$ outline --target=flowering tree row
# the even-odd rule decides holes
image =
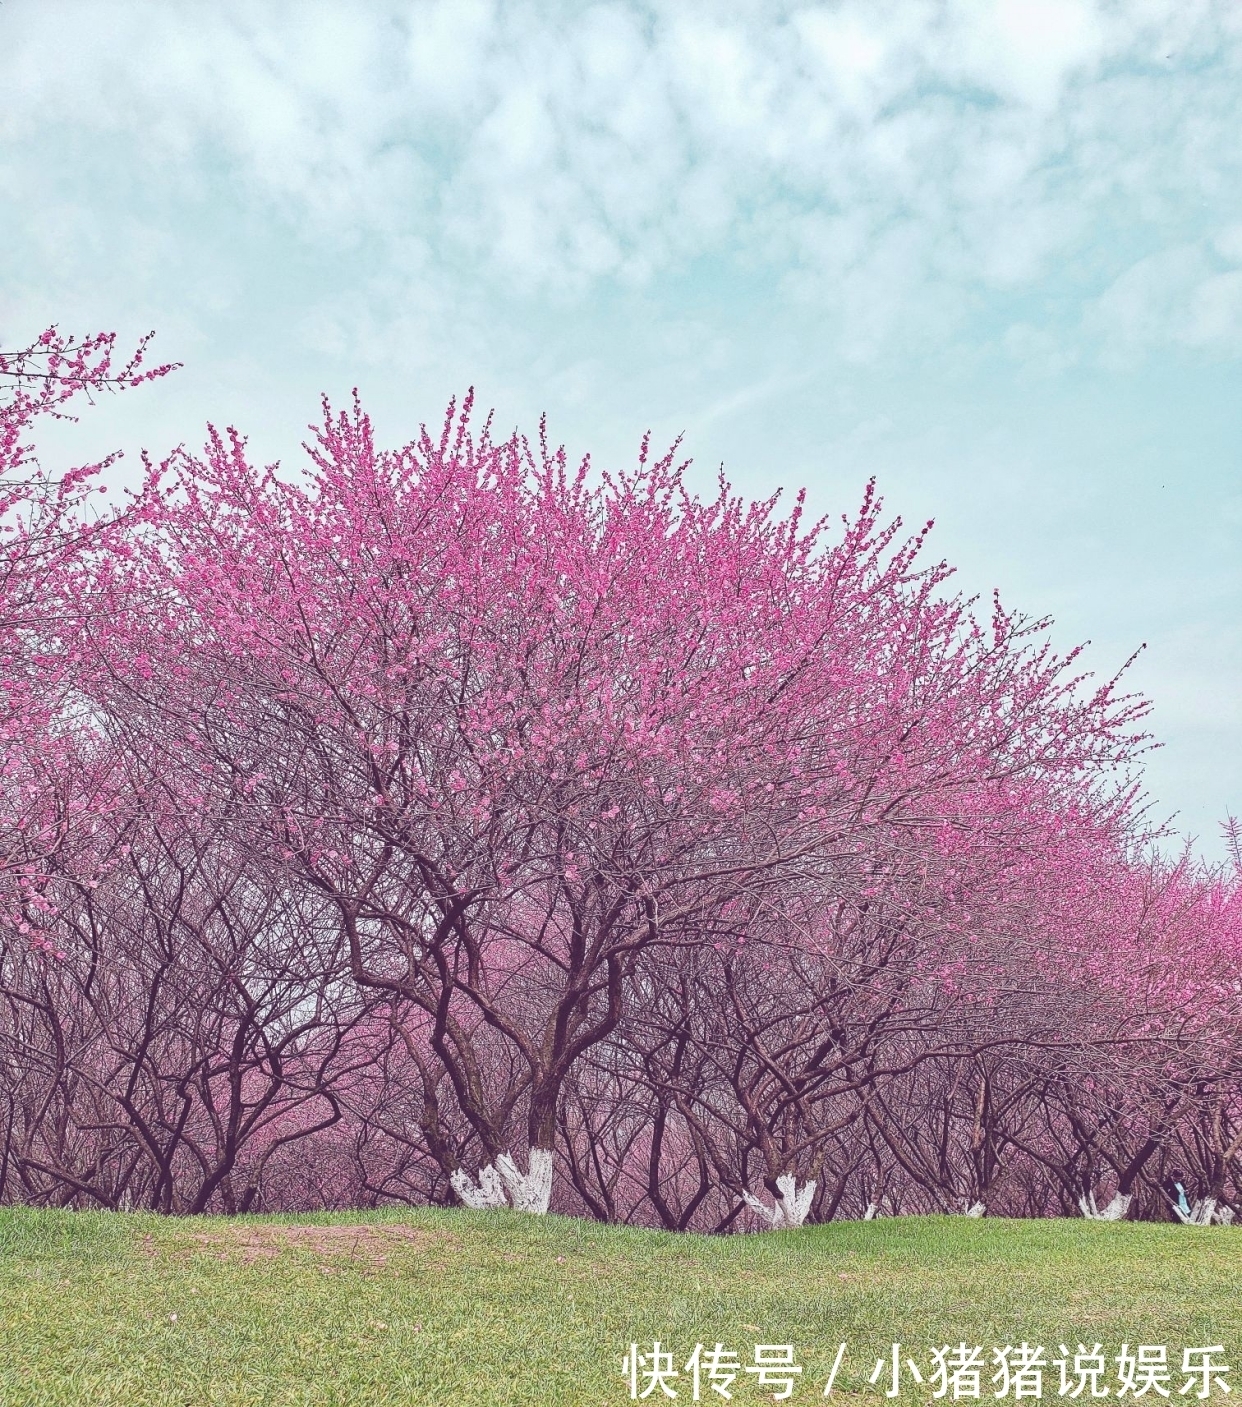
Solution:
[[[33,419],[70,395],[163,373],[110,369],[110,339],[77,345],[54,334],[8,361],[1,638],[6,749],[0,810],[0,1199],[190,1211],[430,1201],[717,1229],[909,1211],[1227,1217],[1239,1191],[1238,899],[1233,878],[1156,857],[1135,796],[1144,704],[1050,649],[1044,623],[976,609],[868,490],[858,513],[834,526],[733,496],[694,497],[673,452],[610,475],[479,423],[469,400],[407,447],[381,450],[360,407],[324,412],[300,476],[254,466],[233,430],[155,467],[125,513],[90,521],[80,499],[93,471],[31,476],[20,443]]]

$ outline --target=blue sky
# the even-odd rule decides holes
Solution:
[[[262,458],[292,460],[321,390],[341,399],[357,384],[385,437],[401,439],[470,383],[505,424],[532,430],[545,409],[555,437],[605,463],[630,462],[644,428],[664,442],[681,432],[705,487],[719,466],[747,493],[807,485],[814,510],[850,511],[870,474],[909,524],[935,517],[934,545],[970,593],[999,588],[1008,607],[1055,616],[1058,645],[1091,639],[1090,663],[1108,673],[1146,642],[1132,681],[1155,702],[1148,784],[1155,805],[1219,856],[1218,821],[1242,805],[1242,11],[1236,0],[845,0],[835,3],[334,3],[103,4],[87,0],[6,0],[0,11],[0,344],[19,343],[53,320],[70,329],[158,330],[158,350],[186,367],[160,386],[108,403],[50,445],[57,455],[199,443],[206,420],[238,425]]]

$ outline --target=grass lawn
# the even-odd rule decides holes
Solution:
[[[819,1402],[839,1343],[849,1345],[832,1396],[846,1407],[883,1407],[888,1370],[873,1387],[866,1380],[896,1339],[927,1376],[931,1347],[962,1341],[985,1349],[1027,1341],[1058,1357],[1056,1345],[1101,1342],[1112,1360],[1124,1342],[1168,1346],[1173,1403],[1198,1400],[1179,1394],[1183,1347],[1222,1344],[1235,1381],[1231,1399],[1214,1390],[1211,1402],[1242,1402],[1242,1229],[1044,1221],[908,1218],[837,1224],[777,1234],[712,1238],[651,1233],[551,1217],[431,1210],[306,1217],[172,1220],[140,1215],[29,1212],[0,1210],[0,1400],[5,1404],[464,1404],[619,1404],[629,1399],[620,1364],[630,1341],[669,1346],[680,1369],[698,1341],[723,1344],[753,1365],[755,1344],[792,1344],[804,1373],[791,1402]],[[773,1393],[742,1373],[731,1387],[736,1403],[771,1402]],[[909,1403],[930,1401],[932,1388],[906,1380],[901,1394]],[[1058,1369],[1044,1372],[1043,1401],[1058,1401]],[[681,1403],[692,1399],[685,1374],[671,1382]],[[983,1401],[993,1400],[990,1362],[983,1375]],[[1116,1396],[1116,1363],[1100,1381]],[[704,1381],[702,1401],[724,1402]],[[657,1387],[648,1402],[670,1402]]]

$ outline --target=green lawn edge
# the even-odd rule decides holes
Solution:
[[[7,1404],[230,1404],[566,1404],[613,1407],[629,1398],[620,1363],[631,1341],[647,1353],[657,1338],[681,1363],[697,1343],[723,1342],[749,1364],[755,1343],[794,1344],[803,1375],[791,1402],[819,1401],[839,1343],[849,1345],[833,1394],[848,1403],[883,1402],[888,1379],[867,1383],[877,1359],[898,1342],[926,1369],[930,1348],[961,1341],[987,1349],[1026,1341],[1048,1349],[1098,1342],[1114,1357],[1123,1343],[1165,1345],[1176,1371],[1183,1347],[1221,1344],[1238,1380],[1233,1398],[1242,1402],[1242,1228],[923,1216],[828,1224],[789,1232],[717,1237],[661,1233],[564,1218],[423,1208],[292,1216],[169,1218],[133,1213],[76,1213],[0,1209],[0,1400]],[[751,1380],[737,1381],[733,1402],[772,1401]],[[905,1382],[902,1399],[929,1402],[932,1389]],[[1058,1401],[1055,1369],[1047,1371],[1042,1401]],[[1178,1393],[1182,1375],[1174,1370],[1171,1401],[1196,1401]],[[677,1401],[691,1400],[684,1376]]]

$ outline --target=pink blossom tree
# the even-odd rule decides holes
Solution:
[[[227,773],[271,851],[335,908],[358,985],[402,1003],[407,1051],[422,1073],[428,1138],[447,1176],[467,1204],[547,1209],[559,1102],[574,1064],[618,1030],[644,953],[732,949],[768,914],[803,912],[826,889],[850,903],[864,902],[876,869],[951,891],[959,850],[978,869],[1010,842],[1030,808],[1082,804],[1124,818],[1128,793],[1101,786],[1103,769],[1125,765],[1141,742],[1132,727],[1142,707],[1109,685],[1085,695],[1071,667],[997,607],[988,630],[946,589],[947,567],[918,567],[922,536],[903,541],[871,492],[839,539],[721,491],[710,503],[691,497],[672,455],[596,481],[547,449],[471,431],[469,404],[441,430],[395,452],[378,451],[364,413],[324,414],[304,484],[250,466],[240,437],[212,435],[204,458],[177,460],[175,486],[149,498],[134,557],[114,560],[90,590],[112,594],[91,640],[124,707],[158,712],[191,802],[201,774]],[[768,1181],[798,1174],[771,1153]],[[478,1180],[462,1163],[477,1147]]]
[[[116,515],[93,515],[86,510],[93,494],[106,491],[96,480],[119,456],[58,473],[40,464],[29,436],[43,418],[72,419],[71,404],[78,399],[136,386],[169,373],[170,364],[143,370],[149,335],[121,365],[114,365],[115,334],[101,334],[78,340],[52,327],[28,347],[0,354],[0,759],[0,907],[19,924],[28,924],[30,905],[39,910],[44,865],[103,805],[108,780],[93,767],[68,719],[72,712],[74,660],[60,646],[57,629],[70,610],[64,588],[65,574],[91,554],[106,548],[120,526]]]

